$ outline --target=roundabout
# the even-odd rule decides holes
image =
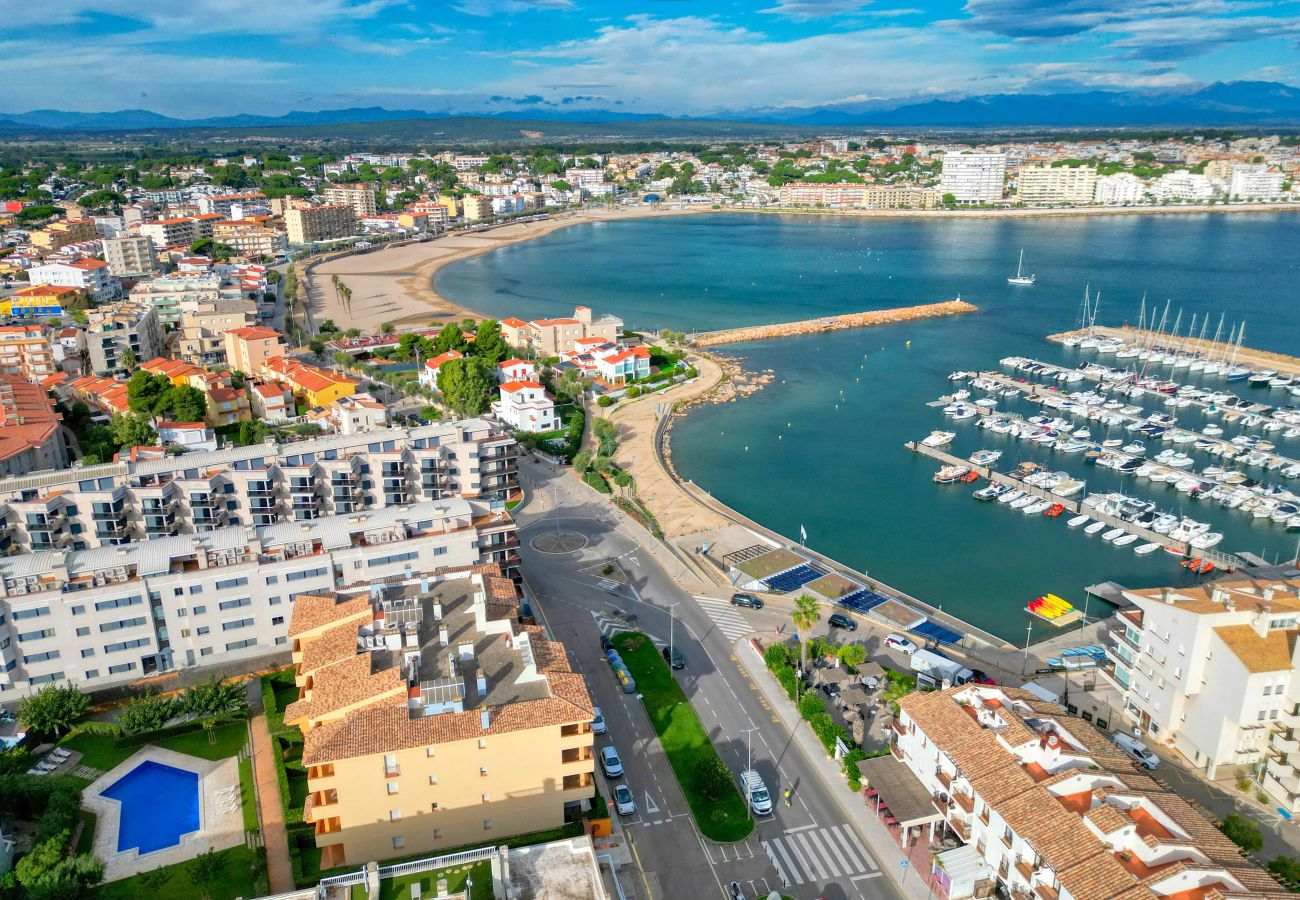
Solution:
[[[576,552],[586,547],[588,543],[587,535],[574,531],[550,531],[533,537],[529,545],[538,552],[553,554],[566,554]]]

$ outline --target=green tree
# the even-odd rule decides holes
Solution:
[[[731,772],[716,754],[712,753],[696,762],[693,773],[696,788],[708,799],[716,801],[726,796],[727,792],[734,789]]]
[[[189,865],[189,877],[192,884],[199,888],[202,896],[208,897],[212,888],[220,881],[225,865],[225,858],[217,853],[214,849],[211,848],[193,859]]]
[[[501,332],[500,323],[496,320],[488,319],[478,323],[475,335],[475,339],[472,350],[475,355],[489,362],[494,366],[508,357],[510,349]]]
[[[433,343],[434,354],[437,355],[452,350],[460,350],[465,344],[464,333],[458,324],[452,322],[442,327],[436,336]]]
[[[801,669],[806,670],[807,666],[807,653],[809,636],[808,632],[820,619],[819,600],[805,593],[795,600],[794,606],[791,617],[799,636],[801,652]]]
[[[854,644],[847,644],[840,647],[837,652],[837,656],[840,662],[847,667],[854,668],[866,662],[867,654],[865,647],[860,644]]]
[[[326,342],[321,336],[317,335],[310,340],[308,345],[311,352],[319,356],[323,354],[326,348]]]
[[[128,406],[131,411],[147,418],[151,418],[157,415],[165,408],[172,385],[166,377],[143,370],[136,370],[127,381]]]
[[[174,714],[175,704],[172,699],[160,697],[150,692],[132,697],[118,714],[117,721],[127,733],[134,734],[155,731],[163,728],[169,718]]]
[[[208,679],[187,689],[179,698],[177,704],[180,710],[191,715],[213,716],[231,712],[242,707],[246,701],[245,687],[242,683],[235,681],[224,681],[214,674]]]
[[[495,381],[491,367],[486,361],[476,357],[466,357],[445,362],[438,370],[437,383],[446,404],[461,417],[471,417],[483,413],[489,406]]]
[[[117,442],[119,448],[128,448],[138,446],[151,446],[157,443],[157,435],[146,418],[138,414],[131,413],[115,415],[112,422],[113,439]]]
[[[800,699],[798,707],[801,718],[807,721],[812,720],[815,716],[825,712],[825,707],[821,699],[817,693],[813,692],[807,692]]]
[[[270,431],[267,426],[262,420],[252,420],[240,423],[237,440],[240,445],[245,446],[262,443]]]
[[[1245,851],[1250,852],[1256,852],[1263,848],[1263,839],[1258,824],[1253,821],[1235,813],[1231,813],[1222,820],[1219,827],[1223,834]]]
[[[579,451],[573,458],[572,464],[575,471],[580,475],[584,474],[592,467],[592,457],[590,451]]]
[[[952,207],[956,205],[957,201],[955,195],[951,193],[943,193],[941,202],[947,207]]]
[[[391,322],[383,322],[380,326],[380,332],[384,334],[392,334],[395,330],[394,324]],[[350,292],[346,295],[350,300]]]
[[[172,386],[166,397],[167,411],[172,421],[183,422],[199,422],[204,420],[207,409],[207,397],[202,391],[189,385]]]
[[[139,362],[133,350],[128,346],[120,357],[120,368],[127,372],[131,372],[136,369]]]
[[[58,736],[67,731],[88,713],[91,699],[71,684],[58,685],[50,683],[19,701],[19,720],[28,730],[45,735]]]
[[[557,191],[566,192],[572,190],[572,186],[568,181],[561,179],[557,179],[550,182],[550,186]]]

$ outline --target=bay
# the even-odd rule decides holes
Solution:
[[[963,456],[986,445],[1006,451],[1000,468],[1034,457],[1089,479],[1088,491],[1122,488],[1206,521],[1226,536],[1219,549],[1288,557],[1295,552],[1295,535],[1243,514],[1191,503],[1168,487],[1139,484],[1072,459],[1051,459],[964,423],[954,425],[924,404],[951,389],[945,375],[954,369],[992,369],[1008,354],[1074,364],[1093,357],[1047,343],[1043,336],[1075,325],[1085,284],[1102,293],[1099,322],[1136,321],[1140,296],[1191,315],[1247,319],[1245,344],[1278,352],[1300,353],[1300,217],[1286,213],[961,220],[868,219],[726,214],[581,225],[453,264],[438,273],[436,288],[451,299],[488,315],[530,318],[567,314],[576,303],[621,316],[629,326],[704,330],[962,298],[981,307],[975,315],[720,348],[745,359],[748,369],[774,369],[776,381],[750,400],[695,410],[674,429],[672,444],[677,470],[731,506],[787,536],[797,537],[801,523],[815,548],[1009,639],[1024,641],[1026,601],[1049,590],[1081,603],[1083,585],[1112,579],[1133,587],[1182,583],[1189,578],[1165,553],[1143,558],[1047,520],[973,501],[966,486],[938,486],[929,481],[935,466],[901,446],[941,426],[960,434],[952,449]],[[1021,247],[1039,283],[1029,288],[1006,285]],[[1179,424],[1200,428],[1201,415],[1182,410]],[[1278,439],[1279,452],[1300,459],[1300,447]],[[1035,408],[1002,404],[1026,416]]]

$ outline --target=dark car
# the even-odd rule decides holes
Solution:
[[[764,605],[763,600],[751,594],[745,593],[737,593],[732,596],[731,601],[732,605],[755,609],[762,609]]]
[[[683,669],[686,663],[684,657],[678,648],[674,646],[672,647],[663,647],[662,652],[664,660],[669,664],[672,669]]]
[[[600,637],[600,643],[602,651],[606,651],[612,648],[613,646],[612,642],[608,636],[602,634]]]
[[[841,613],[834,613],[828,619],[828,623],[831,628],[838,628],[850,631],[856,631],[857,625],[856,621],[848,616]]]

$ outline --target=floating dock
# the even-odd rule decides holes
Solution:
[[[1269,368],[1285,375],[1300,375],[1300,358],[1288,355],[1242,346],[1236,356],[1236,365],[1257,371]],[[1132,345],[1144,346],[1152,342],[1151,331],[1126,326],[1122,327],[1095,326],[1087,329],[1077,329],[1047,336],[1047,340],[1062,344],[1069,338],[1090,335],[1117,339]],[[1195,338],[1182,338],[1163,334],[1155,342],[1157,349],[1169,350],[1198,354],[1204,358],[1222,359],[1226,354],[1231,356],[1233,348],[1222,341],[1217,342]]]
[[[693,334],[690,341],[696,348],[761,340],[779,337],[814,334],[847,329],[900,323],[909,321],[966,314],[978,311],[976,306],[960,299],[945,302],[909,307],[869,311],[776,324],[750,326]]]

